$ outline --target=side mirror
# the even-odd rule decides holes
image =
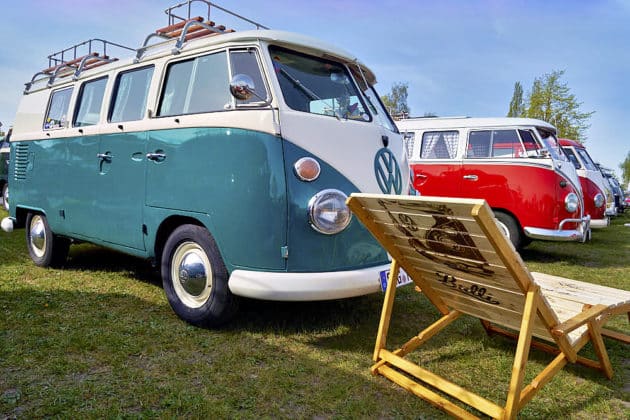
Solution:
[[[233,76],[230,82],[229,88],[231,93],[236,99],[246,101],[252,98],[255,94],[255,86],[252,78],[245,74],[237,74]]]

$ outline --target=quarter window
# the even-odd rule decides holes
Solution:
[[[99,120],[107,79],[108,78],[101,78],[96,80],[86,82],[81,87],[75,113],[74,126],[77,127],[93,125],[97,124]]]
[[[270,99],[261,73],[257,56],[255,50],[238,50],[236,51],[231,51],[230,55],[232,75],[243,74],[250,76],[254,83],[254,88],[255,95],[251,98],[247,100],[237,100],[237,104],[246,104],[259,103]]]
[[[158,112],[158,116],[166,116],[221,111],[230,103],[229,80],[226,52],[217,53],[201,56],[194,59],[171,64],[168,68],[164,87]]]
[[[110,115],[110,122],[115,122],[134,121],[143,119],[147,107],[148,93],[154,69],[153,67],[146,67],[122,73],[118,75],[113,95],[113,102]]]
[[[491,157],[498,158],[511,158],[524,156],[524,150],[516,130],[511,129],[507,130],[482,130],[470,132],[466,156],[468,158],[487,158]]]
[[[52,92],[52,93],[43,128],[47,130],[50,129],[65,128],[68,120],[67,116],[70,100],[72,93],[72,87]]]
[[[419,157],[426,159],[451,159],[455,158],[457,151],[458,139],[459,135],[458,131],[444,131],[440,132],[425,132],[422,137],[421,153]]]

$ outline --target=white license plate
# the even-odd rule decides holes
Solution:
[[[401,268],[399,271],[397,283],[397,287],[399,287],[412,283],[412,280],[405,271]],[[385,270],[380,272],[380,279],[381,287],[382,291],[385,291],[387,287],[389,275],[390,270]]]

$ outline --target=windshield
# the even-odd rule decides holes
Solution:
[[[371,116],[367,111],[360,94],[347,69],[343,64],[336,62],[306,55],[275,46],[269,47],[274,69],[285,101],[291,109],[309,113],[359,121],[371,121]]]
[[[544,146],[554,160],[569,161],[567,157],[560,146],[554,134],[540,130],[539,130],[542,140]]]
[[[577,153],[579,156],[584,165],[587,170],[592,170],[596,171],[598,170],[595,164],[588,153],[587,153],[585,149],[576,149]]]

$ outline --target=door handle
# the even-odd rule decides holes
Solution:
[[[98,153],[96,157],[102,161],[108,162],[108,163],[112,161],[112,157],[113,157],[109,152],[107,153]]]
[[[415,176],[415,178],[421,178],[426,179],[428,176],[424,174],[420,173],[416,173]]]
[[[166,158],[166,154],[164,153],[159,152],[156,152],[152,153],[147,153],[146,156],[147,159],[150,160],[157,162],[161,162],[165,160]]]
[[[463,178],[467,180],[477,181],[478,180],[478,176],[476,175],[464,175]]]

